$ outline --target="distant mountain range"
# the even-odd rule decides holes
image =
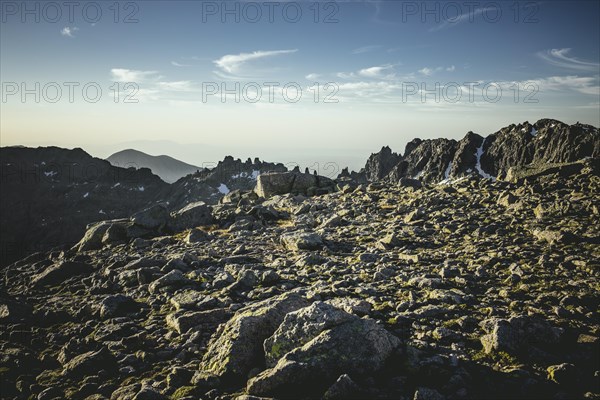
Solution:
[[[126,168],[147,168],[160,177],[164,181],[168,183],[173,183],[185,176],[203,169],[197,166],[186,163],[166,155],[153,156],[137,150],[131,149],[127,149],[113,154],[106,159],[114,166]]]

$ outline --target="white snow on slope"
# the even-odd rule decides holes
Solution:
[[[486,139],[485,137],[482,142],[480,147],[476,150],[475,157],[476,155],[476,163],[475,167],[480,176],[481,176],[488,179],[496,180],[496,178],[486,173],[481,167],[481,157],[483,154],[483,147],[485,143]]]
[[[454,162],[450,161],[445,171],[444,176],[445,179],[448,179],[452,168],[453,167],[453,163]]]
[[[255,180],[256,180],[261,171],[257,170],[253,170],[250,174],[246,172],[241,172],[232,176],[233,179],[240,178],[249,178]]]
[[[538,131],[534,128],[536,127],[532,127],[532,129],[530,133],[531,135],[535,137],[538,133]]]
[[[222,182],[218,188],[218,191],[224,195],[229,193],[230,191],[228,187],[224,184]]]

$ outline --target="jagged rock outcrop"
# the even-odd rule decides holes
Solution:
[[[387,176],[390,172],[397,164],[401,158],[398,154],[392,152],[389,146],[385,146],[377,153],[371,154],[367,161],[364,171],[365,176],[368,181],[375,181],[380,180]]]
[[[542,119],[533,124],[526,122],[522,124],[512,124],[486,137],[470,132],[458,142],[448,139],[434,139],[428,140],[414,139],[407,144],[403,155],[396,155],[386,146],[379,152],[370,156],[361,174],[367,181],[385,181],[396,184],[403,177],[416,178],[424,182],[436,183],[471,175],[493,179],[504,178],[511,167],[521,167],[531,164],[559,163],[572,162],[588,157],[600,157],[600,131],[591,125],[579,124],[570,125],[551,119]],[[344,177],[352,176],[349,172]]]

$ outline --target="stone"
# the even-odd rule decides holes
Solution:
[[[419,387],[415,392],[413,398],[413,400],[444,400],[447,398],[446,397],[439,393],[437,390],[425,387]]]
[[[100,317],[104,319],[118,317],[122,316],[139,311],[140,306],[135,300],[128,296],[119,294],[115,295],[111,295],[104,298],[100,304]]]
[[[260,364],[263,352],[262,348],[264,340],[273,334],[288,313],[294,311],[307,305],[307,302],[302,295],[294,292],[289,292],[282,295],[252,304],[239,310],[227,323],[220,325],[210,342],[200,365],[200,374],[195,375],[195,380],[199,381],[214,376],[226,381],[241,382],[252,368]]]
[[[194,228],[189,231],[185,237],[184,241],[189,244],[200,243],[208,241],[211,237],[209,234],[202,230],[197,228]]]
[[[292,251],[307,250],[317,250],[323,247],[323,243],[322,239],[318,234],[314,233],[306,232],[295,232],[291,233],[282,235],[281,240],[284,245],[288,249]]]
[[[506,319],[493,318],[485,321],[481,324],[488,333],[480,339],[486,353],[491,353],[495,351],[516,354],[527,349],[530,346],[551,346],[559,343],[562,332],[561,328],[553,327],[546,321],[538,318],[523,316],[519,316]]]
[[[173,270],[159,278],[150,284],[148,289],[150,293],[156,293],[162,288],[173,288],[182,286],[188,282],[188,281],[180,270]]]
[[[573,364],[567,363],[562,364],[549,366],[547,369],[548,375],[548,379],[553,381],[561,385],[570,386],[574,385],[577,381],[578,375],[576,368]]]
[[[161,203],[149,207],[136,213],[131,217],[131,221],[135,224],[143,228],[160,231],[168,225],[170,217],[166,204]]]
[[[226,321],[230,314],[227,310],[223,309],[213,309],[215,310],[191,312],[186,312],[182,314],[169,314],[166,318],[166,325],[180,334],[186,333],[189,329],[203,325],[211,326]]]
[[[183,208],[175,212],[171,213],[171,218],[168,225],[175,231],[180,231],[188,229],[195,228],[199,226],[211,224],[213,220],[212,212],[210,207],[205,203],[201,201],[188,204]]]
[[[401,187],[409,187],[414,189],[418,189],[422,188],[422,184],[420,180],[406,177],[401,177],[397,184]]]
[[[42,272],[34,276],[32,280],[32,285],[39,287],[59,284],[72,277],[92,273],[95,267],[88,263],[73,261],[62,261],[48,267]]]
[[[265,358],[267,367],[274,367],[277,362],[283,355],[296,348],[302,346],[323,331],[357,318],[351,314],[330,304],[322,302],[315,302],[310,306],[290,313],[286,315],[282,323],[278,328],[273,335],[264,341]]]
[[[262,372],[247,382],[247,392],[254,395],[279,397],[296,396],[313,396],[317,393],[322,393],[335,382],[340,375],[346,373],[352,376],[367,376],[377,373],[398,348],[401,341],[370,319],[361,319],[338,309],[334,310],[324,303],[316,303],[287,317],[272,338],[265,342],[267,360],[274,360],[281,357],[273,367]],[[298,345],[294,349],[283,354],[287,349]]]
[[[75,357],[69,361],[64,365],[62,374],[66,377],[73,378],[79,378],[87,375],[91,375],[97,373],[101,370],[112,372],[116,365],[116,361],[114,357],[106,347],[102,347],[99,351],[90,351]]]
[[[356,399],[360,399],[360,388],[347,374],[343,374],[331,385],[323,395],[323,400],[333,400]]]
[[[283,172],[279,173],[266,173],[258,176],[255,191],[259,197],[269,198],[275,195],[280,195],[290,193],[297,194],[312,195],[316,194],[316,189],[324,189],[334,191],[335,184],[331,179],[321,176],[304,173],[292,172]]]

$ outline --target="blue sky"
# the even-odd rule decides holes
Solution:
[[[228,154],[244,158],[249,156],[322,167],[328,161],[358,169],[368,154],[387,144],[399,152],[411,138],[461,137],[470,130],[486,135],[507,124],[549,117],[572,123],[579,121],[600,126],[599,49],[599,1],[443,2],[369,1],[337,2],[281,2],[267,6],[262,2],[139,1],[119,3],[117,16],[113,2],[79,2],[70,21],[68,8],[58,1],[61,16],[43,2],[3,2],[0,59],[2,90],[1,144],[79,146],[100,157],[130,145],[153,154],[167,153],[198,165],[215,161]],[[80,89],[89,82],[103,89],[98,102],[87,102]],[[34,89],[39,82],[40,102],[32,95],[21,96],[23,87]],[[64,82],[78,82],[71,102]],[[221,98],[221,84],[239,94],[239,104],[232,93]],[[134,103],[122,102],[134,90],[124,86],[127,81],[135,85]],[[279,84],[270,100],[266,81]],[[53,103],[55,90],[53,82],[62,88],[61,96]],[[315,102],[315,83],[319,84],[319,99]],[[280,92],[288,84],[288,99]],[[225,6],[234,13],[222,15]],[[424,98],[421,89],[431,91]]]

